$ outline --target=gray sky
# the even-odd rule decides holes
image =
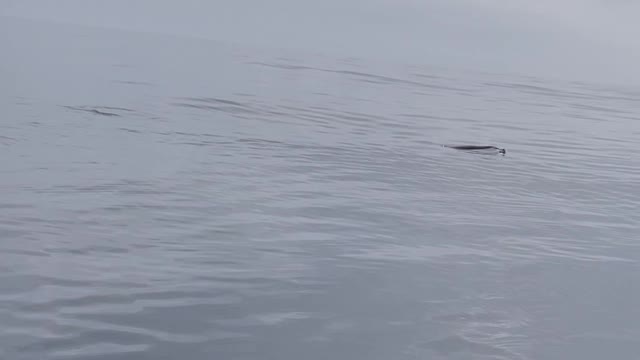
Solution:
[[[82,24],[191,35],[225,41],[312,50],[346,56],[357,56],[396,60],[414,64],[426,63],[455,65],[478,70],[505,70],[536,74],[547,74],[551,77],[568,76],[589,79],[640,81],[640,73],[636,64],[640,63],[640,22],[636,19],[640,11],[640,2],[617,0],[319,0],[172,0],[0,0],[0,14],[23,17],[47,19]]]

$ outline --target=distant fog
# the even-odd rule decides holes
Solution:
[[[333,55],[386,59],[414,64],[452,65],[469,69],[493,71],[506,71],[590,80],[640,82],[637,64],[640,60],[640,23],[636,19],[640,11],[640,3],[628,1],[580,0],[367,0],[327,0],[321,1],[299,0],[232,0],[224,1],[186,0],[182,1],[156,0],[0,0],[0,15],[43,19],[80,24],[189,35],[252,45],[264,45],[317,51]]]

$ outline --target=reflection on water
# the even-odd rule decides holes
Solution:
[[[580,83],[563,83],[531,78],[435,72],[431,69],[309,57],[284,59],[256,50],[240,50],[206,42],[84,29],[81,37],[71,28],[7,20],[1,33],[22,33],[22,38],[2,36],[3,49],[12,49],[0,63],[0,70],[13,80],[0,85],[2,165],[0,180],[0,353],[3,359],[211,359],[572,359],[633,358],[640,349],[638,259],[640,159],[637,155],[639,91]],[[507,149],[507,157],[444,149],[442,144],[494,145]]]

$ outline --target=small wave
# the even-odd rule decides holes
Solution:
[[[62,106],[70,110],[87,112],[96,115],[111,117],[116,117],[123,116],[115,112],[111,112],[114,110],[117,111],[122,111],[131,112],[134,110],[124,108],[104,106],[98,107],[73,106]],[[109,110],[111,111],[104,111]]]
[[[218,111],[238,115],[260,114],[261,112],[248,105],[240,102],[230,100],[215,98],[210,98],[202,97],[200,98],[183,98],[184,102],[177,102],[172,104],[175,106],[203,110]]]
[[[458,88],[440,84],[431,84],[419,81],[375,74],[361,71],[348,70],[314,67],[284,64],[257,62],[251,62],[253,64],[288,70],[308,70],[339,74],[352,76],[360,81],[369,83],[394,85],[401,84],[414,86],[424,88],[429,88],[438,90],[457,91],[467,92],[471,90],[468,89]],[[438,77],[431,77],[421,76],[424,78],[434,80]]]
[[[139,81],[134,81],[128,80],[130,81],[122,80],[115,80],[114,83],[116,83],[128,85],[147,86],[152,86],[153,84],[149,82]]]

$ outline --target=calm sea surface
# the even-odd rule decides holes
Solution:
[[[0,360],[75,359],[319,359],[635,359],[640,350],[640,90],[595,84],[562,82],[530,77],[466,72],[272,50],[249,49],[199,40],[34,23],[2,18],[0,30]],[[441,144],[489,144],[507,148],[506,155],[468,153],[443,148]]]

